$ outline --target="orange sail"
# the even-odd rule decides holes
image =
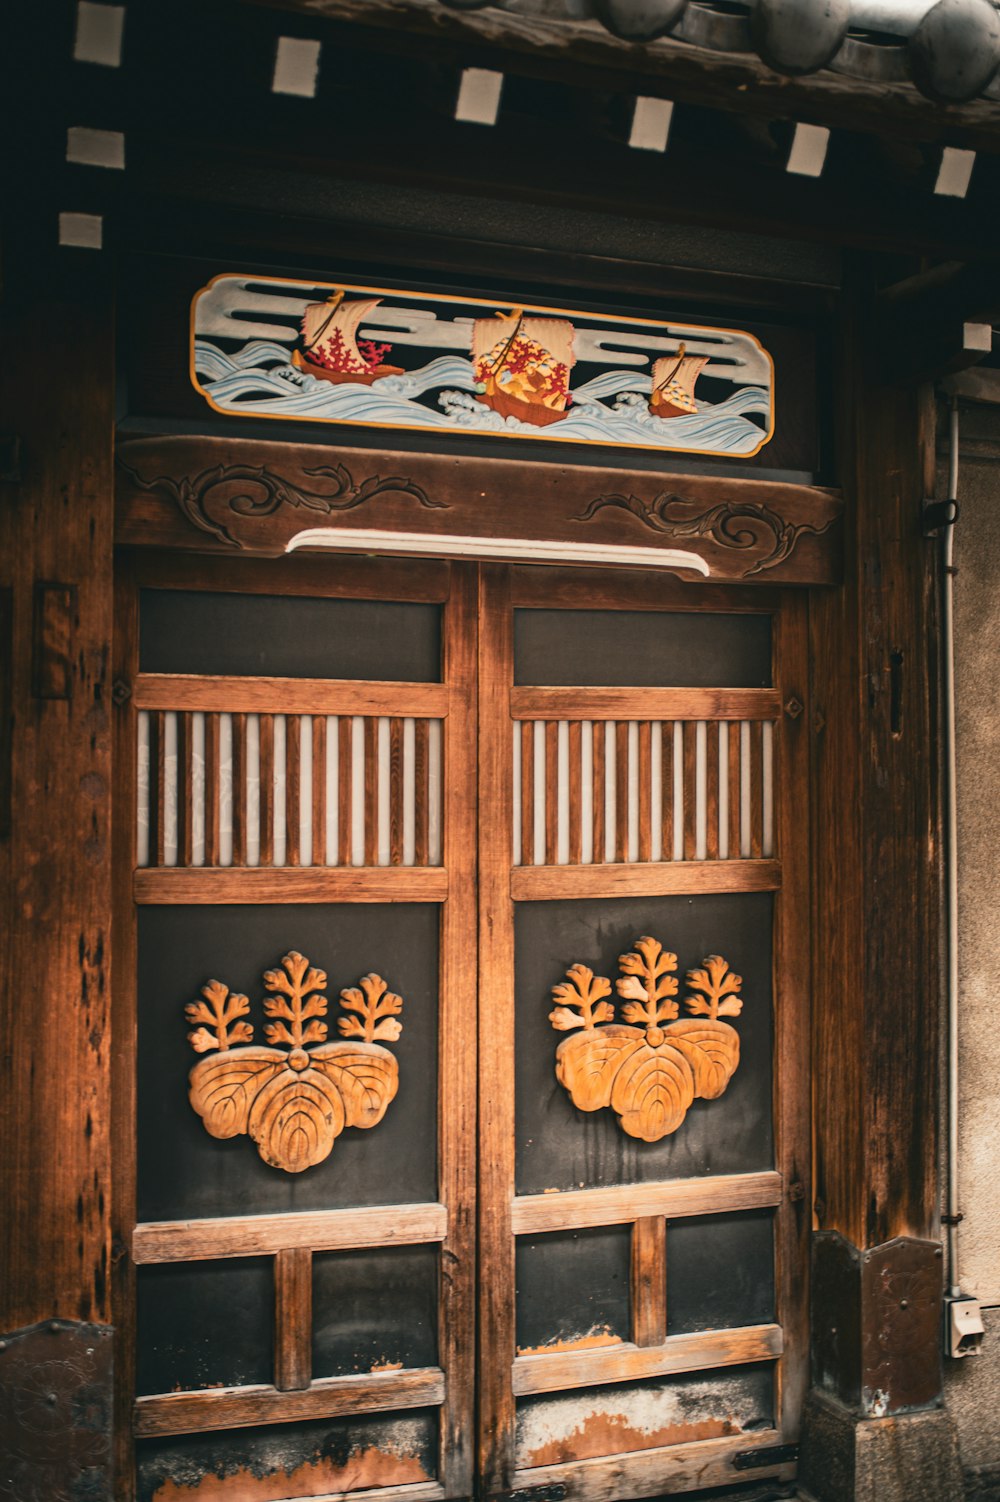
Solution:
[[[369,384],[383,376],[402,373],[402,368],[382,364],[382,357],[390,350],[388,345],[376,346],[366,339],[359,348],[357,337],[359,325],[380,304],[381,298],[344,300],[344,294],[338,291],[324,303],[311,304],[305,308],[301,326],[303,350],[293,352],[293,364],[317,378],[339,383]]]
[[[541,426],[557,421],[564,415],[569,404],[569,375],[575,361],[573,350],[573,325],[568,320],[527,317],[517,308],[511,314],[498,313],[493,319],[477,319],[473,325],[472,350],[477,398],[500,414]]]
[[[652,374],[652,389],[648,408],[652,414],[662,418],[668,418],[696,413],[698,409],[693,393],[698,378],[708,361],[708,356],[686,356],[685,345],[681,343],[676,356],[658,359],[654,362]]]

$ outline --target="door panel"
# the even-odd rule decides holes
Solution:
[[[807,839],[801,718],[804,704],[801,616],[794,605],[758,596],[753,606],[714,590],[638,589],[623,575],[579,578],[491,567],[482,571],[480,655],[481,756],[480,917],[481,1260],[490,1288],[481,1310],[481,1465],[490,1490],[562,1485],[571,1497],[662,1494],[738,1481],[733,1457],[793,1437],[804,1374],[804,1283],[792,1270],[805,1258],[805,997],[801,956],[806,915],[796,847]],[[788,1466],[761,1456],[757,1476],[787,1476]]]

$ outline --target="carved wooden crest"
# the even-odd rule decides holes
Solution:
[[[306,958],[294,950],[282,958],[281,969],[267,970],[262,978],[269,995],[262,1001],[265,1015],[273,1020],[263,1026],[269,1047],[249,1046],[253,1037],[248,1000],[214,979],[202,988],[202,1000],[187,1004],[184,1015],[196,1026],[187,1039],[198,1053],[210,1054],[191,1069],[189,1099],[210,1134],[221,1139],[248,1134],[265,1163],[294,1174],[325,1160],[345,1126],[371,1128],[381,1120],[398,1089],[398,1059],[376,1040],[396,1041],[400,1034],[402,1001],[376,973],[363,977],[358,988],[342,989],[339,1002],[349,1015],[337,1019],[343,1041],[326,1042],[328,1000],[321,992],[328,982],[325,971],[310,968]]]
[[[556,1006],[549,1016],[555,1030],[574,1033],[557,1045],[555,1074],[579,1110],[595,1111],[611,1105],[627,1134],[652,1143],[677,1130],[695,1098],[715,1099],[723,1094],[739,1062],[739,1034],[719,1017],[739,1015],[743,1004],[739,994],[743,981],[720,955],[709,956],[702,967],[687,972],[684,1004],[691,1016],[678,1018],[677,957],[650,936],[637,939],[635,950],[619,957],[622,978],[615,982],[627,1026],[615,1023],[610,980],[577,963],[568,969],[566,981],[552,988]]]

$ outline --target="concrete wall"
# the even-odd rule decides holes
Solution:
[[[1000,1502],[1000,408],[963,405],[959,494],[961,513],[955,539],[956,666],[960,913],[960,1207],[964,1215],[959,1234],[962,1289],[978,1297],[986,1307],[986,1336],[980,1357],[945,1362],[946,1397],[958,1429],[969,1494],[980,1502]]]

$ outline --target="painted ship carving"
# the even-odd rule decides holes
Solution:
[[[382,363],[392,347],[388,344],[377,344],[369,339],[358,339],[359,326],[381,302],[380,298],[346,300],[343,291],[338,291],[325,302],[310,304],[304,311],[301,328],[303,349],[293,352],[292,362],[297,368],[319,379],[336,384],[346,383],[368,385],[385,376],[403,374],[403,368]]]
[[[491,319],[476,319],[473,326],[472,353],[477,399],[505,418],[512,417],[536,426],[545,426],[562,419],[571,403],[568,380],[575,361],[573,349],[574,326],[568,320],[528,317],[518,308],[509,314],[499,313]]]
[[[676,356],[657,359],[654,363],[652,373],[652,389],[648,406],[651,414],[664,419],[697,413],[698,407],[694,397],[694,389],[697,379],[708,362],[708,356],[688,356],[682,341]]]

